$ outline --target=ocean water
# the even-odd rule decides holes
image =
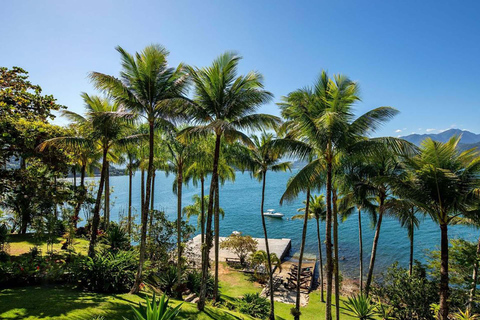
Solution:
[[[220,222],[220,236],[228,236],[235,230],[254,237],[263,237],[260,207],[261,197],[261,183],[251,177],[249,173],[236,172],[236,181],[225,183],[220,192],[220,206],[225,210],[225,217]],[[284,219],[266,218],[269,238],[288,238],[292,240],[292,246],[291,255],[298,253],[300,246],[303,220],[293,220],[289,218],[298,213],[297,209],[304,206],[305,195],[301,195],[294,201],[280,206],[279,202],[288,180],[296,171],[281,173],[268,172],[266,180],[265,210],[271,208],[285,214]],[[384,217],[382,224],[375,266],[376,273],[383,271],[394,262],[398,261],[400,265],[407,266],[409,258],[409,242],[406,231],[393,217]],[[358,224],[358,215],[354,214],[344,222],[339,224],[339,251],[341,272],[350,277],[356,277],[359,263]],[[440,244],[440,229],[430,218],[426,217],[415,234],[415,247],[414,258],[424,263],[426,250],[438,248]],[[172,220],[176,218],[176,197],[172,191],[174,175],[165,176],[164,172],[157,172],[155,184],[155,209],[164,210]],[[116,220],[121,215],[126,215],[128,207],[128,176],[115,176],[110,178],[110,184],[113,189],[111,200],[113,206],[111,210],[111,219]],[[368,268],[374,231],[368,216],[362,215],[364,261],[364,269]],[[450,226],[449,231],[449,238],[462,238],[472,241],[477,241],[480,231],[470,227],[462,226]],[[310,219],[307,232],[306,245],[307,257],[313,258],[317,256],[317,242],[315,221]],[[138,171],[133,178],[133,205],[139,221],[141,175]],[[183,206],[191,204],[193,195],[200,194],[200,189],[191,185],[183,187]],[[325,225],[321,223],[321,236],[324,240]],[[196,225],[196,219],[192,218],[189,223]],[[206,182],[206,195],[209,183]]]

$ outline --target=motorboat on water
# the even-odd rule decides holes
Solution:
[[[284,216],[284,214],[279,212],[276,212],[275,209],[268,209],[265,213],[264,211],[264,216],[268,217],[277,218],[283,218]]]

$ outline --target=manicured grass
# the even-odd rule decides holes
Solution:
[[[9,236],[8,242],[9,244],[8,252],[12,255],[20,255],[29,252],[36,244],[40,248],[43,253],[47,253],[47,245],[45,242],[37,243],[35,239],[33,234],[14,234]],[[76,238],[74,241],[74,250],[79,253],[86,254],[88,251],[88,240],[80,238]],[[65,240],[59,236],[53,246],[54,252],[62,252],[61,248],[62,244]]]
[[[127,294],[107,295],[84,292],[67,287],[21,287],[23,288],[7,289],[0,291],[0,319],[22,319],[27,320],[50,319],[65,319],[90,320],[94,317],[99,316],[103,316],[107,320],[114,320],[133,319],[131,309],[131,305],[136,305],[140,302],[144,303],[144,299],[142,295],[131,295]],[[236,319],[251,320],[252,318],[243,316],[238,313],[211,307],[206,307],[205,312],[199,312],[194,304],[188,303],[183,303],[181,316],[186,319],[196,319],[200,320],[217,319],[221,319],[232,320]],[[181,302],[172,300],[171,306],[174,306]]]

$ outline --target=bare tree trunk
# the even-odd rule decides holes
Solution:
[[[269,247],[267,230],[264,213],[265,185],[266,187],[266,171],[264,171],[262,175],[263,175],[262,184],[262,189],[261,206],[260,208],[262,220],[262,225],[264,233],[266,249],[267,257],[267,266],[268,270],[267,270],[269,277],[269,285],[270,307],[269,320],[275,320],[274,303],[274,296],[273,277],[273,273]]]
[[[129,172],[129,191],[128,210],[128,225],[127,227],[128,233],[131,237],[132,229],[132,179],[133,175],[132,170],[132,164],[130,161]]]
[[[131,293],[135,293],[139,292],[140,284],[142,279],[143,263],[144,265],[146,246],[146,238],[147,234],[149,206],[151,190],[151,183],[153,171],[154,142],[154,124],[152,120],[149,124],[149,156],[147,176],[145,198],[142,202],[142,208],[141,221],[142,225],[141,228],[140,251],[139,260],[139,264],[134,284],[130,292]]]
[[[471,288],[469,293],[468,310],[471,310],[475,296],[476,292],[476,288],[478,281],[478,274],[480,258],[480,237],[479,237],[477,245],[476,256],[475,262],[474,262],[472,278],[472,283]]]
[[[205,243],[202,247],[202,279],[200,291],[200,295],[197,307],[200,311],[204,310],[206,299],[207,282],[209,274],[209,256],[213,238],[211,227],[212,223],[213,210],[214,194],[216,187],[218,179],[218,163],[220,152],[221,137],[218,133],[216,136],[212,175],[207,213],[207,219],[205,237]]]
[[[370,288],[373,277],[373,273],[376,255],[378,245],[381,226],[382,220],[383,220],[384,206],[384,202],[385,198],[383,194],[380,197],[379,213],[379,217],[378,219],[375,233],[372,247],[372,251],[370,259],[370,263],[365,288],[366,295],[369,295]]]
[[[332,302],[333,263],[332,256],[332,237],[331,233],[332,225],[332,205],[331,201],[332,191],[332,165],[331,160],[327,164],[327,178],[326,191],[327,197],[326,202],[327,206],[325,239],[326,245],[326,275],[327,281],[326,290],[327,288],[326,297],[326,301],[325,320],[332,320],[331,306]]]
[[[302,234],[302,238],[300,252],[298,269],[297,274],[297,279],[296,298],[296,302],[295,306],[296,310],[294,317],[295,320],[300,320],[300,294],[301,284],[302,266],[306,235],[309,214],[310,192],[310,188],[307,188],[306,200],[306,204],[303,225]]]
[[[110,219],[110,184],[109,182],[110,164],[111,163],[107,162],[106,174],[105,181],[105,208],[104,217],[105,227],[107,230],[109,225]]]
[[[217,178],[216,192],[215,193],[214,217],[214,221],[215,243],[215,260],[214,283],[214,288],[213,297],[215,301],[218,301],[219,296],[218,292],[219,274],[219,218],[219,182]]]
[[[362,228],[361,209],[362,208],[358,207],[358,218],[359,238],[359,260],[360,282],[359,286],[360,288],[360,294],[363,294],[363,243]]]
[[[205,180],[203,176],[201,178],[201,219],[200,217],[201,225],[201,241],[202,245],[204,244],[205,240],[205,215],[204,190],[204,186]]]
[[[178,287],[181,283],[182,275],[182,232],[181,228],[182,216],[182,197],[183,175],[183,165],[181,162],[178,166],[177,181],[177,283]],[[181,292],[177,292],[177,297],[181,299]]]
[[[448,262],[449,258],[448,253],[449,248],[448,233],[448,225],[445,223],[440,224],[441,232],[441,264],[440,275],[441,273],[440,282],[440,301],[439,320],[448,320],[449,308],[448,302],[449,294],[449,285]]]
[[[334,256],[335,254],[334,263],[334,269],[335,291],[335,300],[336,320],[340,320],[340,290],[339,273],[338,260],[339,262],[338,235],[338,219],[337,198],[337,194],[336,189],[333,188],[332,191],[333,197],[332,201],[333,211],[333,226],[334,248]]]
[[[320,267],[319,269],[320,277],[319,281],[321,290],[321,301],[325,303],[324,292],[324,286],[323,267],[323,261],[321,245],[320,228],[319,223],[319,219],[317,218],[316,217],[317,237],[318,246],[319,258],[319,263]]]
[[[103,159],[99,185],[93,215],[91,233],[91,239],[89,245],[88,255],[92,258],[95,256],[95,247],[100,219],[100,209],[102,194],[104,187],[106,172],[106,170],[108,163],[106,159],[108,151],[107,149],[104,149],[103,154]]]

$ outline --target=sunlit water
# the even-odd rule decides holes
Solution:
[[[256,237],[263,237],[260,209],[261,193],[261,184],[256,180],[252,179],[248,173],[243,174],[237,171],[235,182],[226,182],[220,193],[220,206],[225,210],[225,217],[220,223],[220,236],[230,235],[234,230]],[[297,213],[297,209],[304,206],[302,202],[306,196],[302,195],[294,201],[280,206],[279,202],[289,178],[293,173],[269,173],[267,175],[265,203],[265,209],[273,208],[285,214],[284,219],[266,218],[269,238],[288,238],[292,240],[292,247],[291,254],[294,255],[300,248],[302,228],[302,220],[291,220],[290,218]],[[397,260],[400,264],[407,267],[409,258],[409,242],[406,229],[400,227],[399,223],[392,217],[384,217],[382,225],[375,266],[376,272],[380,272]],[[358,217],[356,213],[339,225],[339,251],[341,271],[347,276],[354,277],[358,274]],[[176,218],[176,196],[172,193],[173,175],[167,177],[161,172],[157,172],[155,186],[155,209],[164,210],[172,220]],[[439,227],[427,217],[422,222],[419,229],[415,234],[415,259],[425,262],[425,250],[438,248],[440,241],[440,234]],[[120,215],[126,215],[128,203],[128,176],[110,177],[110,184],[113,189],[111,214],[112,220],[117,220]],[[363,229],[364,264],[366,270],[368,266],[374,231],[367,215],[363,215],[362,223]],[[464,226],[450,226],[449,231],[449,238],[461,237],[471,241],[477,241],[480,231]],[[317,242],[315,220],[310,220],[307,233],[306,248],[307,256],[314,257],[317,253]],[[140,175],[138,171],[133,178],[133,202],[138,218],[140,209]],[[192,196],[200,193],[200,189],[190,185],[183,188],[183,206],[192,204]],[[324,240],[325,224],[321,224],[321,235]],[[208,194],[208,183],[206,183],[206,194]],[[196,224],[195,218],[189,222]]]

